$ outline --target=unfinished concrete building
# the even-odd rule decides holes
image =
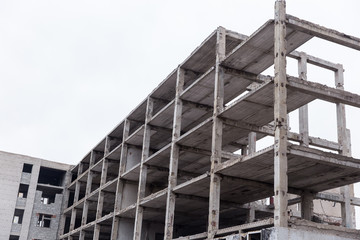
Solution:
[[[58,163],[22,155],[4,152],[0,151],[1,174],[0,177],[0,239],[5,240],[26,240],[30,239],[45,240],[52,240],[57,239],[59,225],[62,209],[65,174],[70,170],[70,165]]]
[[[60,228],[60,239],[112,239],[156,240],[166,239],[360,239],[360,232],[354,229],[353,205],[359,205],[359,199],[353,197],[351,184],[360,181],[360,160],[351,157],[350,133],[346,126],[345,104],[360,108],[360,96],[344,90],[343,66],[295,50],[315,36],[360,51],[360,39],[285,14],[285,1],[276,1],[274,19],[268,21],[249,37],[223,28],[219,27],[142,102],[117,126],[96,145],[71,171],[72,176],[67,186],[64,210]],[[336,104],[338,142],[309,136],[307,104],[317,99]],[[341,213],[339,221],[322,218],[313,209],[315,198],[339,203]],[[334,87],[325,86],[307,78],[307,63],[334,72]],[[299,110],[299,133],[289,131],[287,117],[289,112]],[[286,58],[294,58],[299,62],[298,76],[287,76]],[[257,151],[255,142],[267,136],[273,136],[274,145]],[[274,64],[274,75],[265,77],[262,73]],[[338,193],[328,191],[335,188],[340,188]],[[299,204],[299,213],[292,205]]]

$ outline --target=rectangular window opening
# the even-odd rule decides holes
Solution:
[[[32,169],[33,165],[24,163],[23,166],[23,172],[27,173],[31,173],[32,171]]]
[[[14,235],[10,235],[9,240],[19,240],[19,236]]]
[[[57,186],[62,186],[63,182],[63,179],[65,175],[65,171],[60,170],[56,169],[48,168],[44,167],[40,167],[39,177],[38,179],[38,183],[43,184]]]
[[[18,197],[19,198],[27,198],[28,191],[29,185],[24,184],[20,184],[19,188]]]
[[[50,215],[42,214],[37,215],[39,216],[38,219],[36,227],[37,226],[46,228],[50,228],[50,225],[52,216]]]
[[[22,224],[23,217],[24,213],[24,210],[20,209],[15,209],[13,221],[13,223],[18,224]]]

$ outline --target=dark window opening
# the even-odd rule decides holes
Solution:
[[[69,207],[73,205],[74,201],[74,192],[70,192],[68,202],[68,206],[66,207]]]
[[[62,194],[62,191],[64,190],[60,189],[51,187],[42,185],[38,185],[37,187],[37,191],[41,191],[41,200],[40,198],[41,203],[46,204],[51,204],[55,202],[56,198],[56,194]]]
[[[50,215],[43,214],[39,214],[39,215],[38,219],[37,224],[36,226],[48,228],[50,228],[50,225],[52,216]]]
[[[63,234],[68,233],[70,228],[70,217],[66,217],[65,221],[65,225]]]
[[[77,179],[77,173],[72,173],[72,177],[71,182],[72,182]]]
[[[23,224],[22,223],[24,212],[24,210],[20,209],[15,209],[13,221],[13,223],[19,224]]]
[[[162,240],[164,238],[164,234],[162,233],[155,233],[155,240]]]
[[[39,174],[38,183],[43,184],[47,184],[57,186],[62,186],[63,179],[65,174],[65,171],[58,170],[49,168],[41,167],[40,170]]]
[[[32,171],[32,169],[33,165],[24,163],[23,166],[23,172],[27,173],[31,173]]]
[[[43,204],[51,204],[55,202],[55,198],[56,194],[46,193],[43,192],[42,194],[41,201]]]
[[[10,234],[9,240],[19,240],[19,236],[11,235]]]
[[[24,184],[20,184],[19,188],[18,197],[19,198],[27,198],[28,191],[29,185]]]

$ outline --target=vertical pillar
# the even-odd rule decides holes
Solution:
[[[303,146],[309,147],[309,134],[308,113],[308,106],[307,104],[299,108],[299,132],[302,139],[301,144]],[[298,70],[299,78],[306,81],[307,79],[307,57],[305,53],[301,52],[300,54],[300,58],[298,61]]]
[[[255,153],[256,151],[256,133],[254,132],[250,132],[248,135],[248,140],[249,150],[249,154],[251,153]]]
[[[253,205],[253,203],[250,203],[249,207],[250,205],[250,207],[247,214],[247,222],[250,223],[255,221],[255,209]]]
[[[106,183],[107,179],[108,165],[108,159],[106,158],[103,159],[102,169],[100,182],[100,186],[102,186]]]
[[[90,201],[86,200],[85,199],[84,204],[82,216],[81,225],[86,225],[87,223],[87,218],[88,212],[89,202]]]
[[[102,216],[103,205],[104,199],[104,192],[102,191],[100,191],[99,194],[97,208],[96,215],[96,219],[100,219]]]
[[[79,236],[79,240],[85,240],[86,234],[87,233],[83,230],[81,230]]]
[[[140,200],[145,197],[146,186],[147,170],[147,166],[143,162],[148,158],[149,154],[150,142],[150,127],[148,124],[152,116],[153,108],[153,100],[148,96],[147,103],[144,130],[143,140],[142,153],[140,168],[140,172],[138,190],[137,202],[136,209],[134,229],[134,240],[141,240],[141,235],[143,216],[143,208],[140,204]]]
[[[93,240],[99,240],[100,234],[100,230],[101,226],[100,225],[97,221],[99,219],[102,217],[103,206],[104,200],[104,193],[101,189],[99,192],[98,202],[97,204],[96,217],[96,222],[94,227],[94,231]]]
[[[212,138],[211,168],[210,173],[209,207],[208,228],[208,239],[213,239],[216,232],[219,226],[220,195],[220,190],[221,178],[215,173],[215,169],[218,164],[221,163],[222,141],[223,124],[221,119],[217,115],[222,112],[224,107],[224,74],[223,70],[220,66],[220,62],[225,58],[226,36],[226,30],[220,26],[217,30],[216,57],[215,81],[214,88],[214,111],[213,115]]]
[[[122,179],[121,178],[122,174],[125,172],[126,168],[126,164],[127,158],[126,160],[127,152],[127,145],[125,142],[129,135],[130,125],[130,121],[127,119],[125,119],[124,124],[123,135],[122,139],[121,151],[119,169],[117,187],[116,196],[115,194],[114,214],[112,228],[111,236],[111,240],[115,240],[117,239],[119,223],[120,219],[116,215],[118,211],[119,211],[121,207],[121,203],[123,195],[124,183]]]
[[[256,132],[250,132],[248,135],[248,154],[251,154],[256,152]],[[247,214],[247,221],[248,223],[256,221],[255,220],[255,211],[254,204],[253,202],[249,204],[250,209],[249,207]]]
[[[62,204],[61,211],[63,214],[64,209],[66,209],[68,205],[69,198],[70,192],[68,189],[68,185],[71,183],[72,175],[70,171],[67,171],[65,177],[65,181],[64,185],[65,187],[64,194],[63,198],[64,200]],[[59,227],[58,234],[59,236],[63,234],[64,234],[65,223],[66,219],[66,215],[62,214],[60,222]]]
[[[175,104],[173,120],[173,126],[171,148],[169,170],[168,183],[167,198],[166,213],[164,235],[164,239],[168,240],[172,239],[173,235],[174,212],[175,210],[175,195],[172,191],[177,184],[178,165],[179,155],[179,147],[176,142],[180,136],[181,130],[182,103],[180,96],[183,90],[184,82],[184,70],[179,66],[177,70],[177,78],[176,87]]]
[[[346,156],[351,157],[350,141],[348,132],[346,128],[346,120],[345,105],[340,103],[336,104],[337,114],[337,128],[338,142],[341,148],[340,150],[340,154]],[[347,185],[340,188],[340,191],[344,198],[344,202],[341,205],[342,224],[344,227],[353,228],[353,209],[350,204],[350,198],[351,186]],[[335,74],[335,80],[336,88],[339,89],[344,90],[344,79],[343,74],[344,70],[342,65],[338,64],[338,68]]]
[[[286,32],[286,4],[284,0],[277,0],[275,3],[275,15],[274,44],[274,104],[275,137],[274,154],[274,207],[275,205],[274,214],[274,227],[287,227],[288,223],[287,204],[288,179],[287,174],[287,98],[286,75],[286,38],[285,40]]]
[[[311,220],[313,215],[313,201],[314,197],[312,193],[308,191],[305,191],[301,196],[301,217],[306,220]]]
[[[74,203],[76,203],[79,199],[80,190],[81,184],[79,180],[77,180],[75,184],[74,200]],[[79,165],[78,170],[78,174],[77,176],[79,177],[81,175],[83,167],[83,163],[80,162]]]
[[[70,223],[70,231],[74,230],[75,226],[76,217],[77,213],[77,209],[76,209],[73,207],[72,209]],[[74,205],[77,201],[78,203],[79,198],[81,183],[78,179],[75,184],[74,202]],[[76,176],[80,176],[82,172],[83,168],[83,163],[80,162],[79,164],[78,171],[78,175]]]
[[[304,146],[308,147],[309,145],[309,135],[308,112],[308,106],[307,104],[299,108],[299,131],[301,138],[301,145]],[[302,218],[307,220],[311,220],[313,215],[313,194],[307,191],[306,191],[302,194],[301,199],[301,216]],[[306,81],[307,79],[307,56],[304,52],[300,52],[300,58],[298,61],[298,70],[299,78]]]
[[[69,231],[70,231],[74,230],[75,226],[76,217],[77,211],[75,208],[72,208],[71,216],[70,220],[70,224]]]
[[[110,136],[107,136],[105,140],[104,156],[106,156],[110,153],[110,149],[112,140]]]
[[[94,228],[93,239],[94,240],[99,240],[100,234],[100,225],[99,224],[95,224]]]

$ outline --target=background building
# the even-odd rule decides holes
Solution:
[[[0,181],[0,230],[0,239],[8,240],[26,240],[31,239],[52,240],[57,239],[58,229],[63,198],[65,173],[70,169],[70,165],[58,163],[36,158],[0,151],[0,164],[1,168]]]

